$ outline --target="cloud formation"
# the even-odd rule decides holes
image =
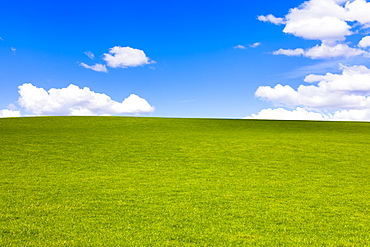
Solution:
[[[289,106],[303,106],[316,109],[361,109],[370,108],[370,70],[364,66],[356,66],[348,67],[342,66],[342,74],[336,74],[328,73],[325,75],[319,75],[311,74],[305,77],[304,81],[310,83],[319,83],[316,85],[300,85],[296,91],[288,85],[283,86],[279,84],[274,87],[264,86],[259,87],[255,93],[256,96],[264,100],[270,101],[274,103]]]
[[[264,22],[270,22],[276,25],[284,24],[285,23],[283,18],[278,18],[274,16],[271,14],[270,14],[266,16],[261,15],[260,17],[259,15],[257,19]]]
[[[358,45],[359,47],[364,48],[370,47],[370,36],[366,36],[362,38]]]
[[[109,53],[104,53],[102,58],[106,63],[106,65],[97,63],[97,64],[91,66],[84,63],[80,63],[80,66],[89,69],[99,72],[108,73],[107,66],[113,68],[125,68],[141,66],[151,64],[156,62],[147,57],[143,50],[132,48],[127,46],[127,47],[116,46],[109,49]],[[94,59],[95,55],[91,52],[84,52],[90,59]]]
[[[250,116],[244,118],[246,119],[262,119],[283,120],[329,120],[332,118],[331,117],[318,112],[308,111],[305,109],[298,107],[297,108],[291,111],[281,108],[272,109],[270,108],[261,110],[258,114],[253,114]]]
[[[90,51],[86,51],[88,52],[84,52],[85,55],[89,57],[89,58],[93,60],[95,57],[95,55]]]
[[[304,55],[305,53],[304,49],[300,48],[296,48],[298,49],[280,49],[276,51],[273,52],[274,55],[280,55],[293,56],[297,56]]]
[[[308,110],[298,107],[293,110],[287,110],[283,108],[278,108],[272,109],[270,108],[261,110],[259,113],[248,116],[244,119],[258,119],[281,120],[305,120],[328,121],[370,121],[370,109],[358,110],[346,110],[336,111],[332,114],[328,113],[324,113],[311,110]]]
[[[255,48],[261,45],[261,43],[260,42],[256,42],[251,45],[250,46],[251,48]]]
[[[94,71],[107,73],[108,71],[105,65],[100,64],[96,63],[95,65],[90,66],[84,63],[80,63],[80,67],[81,66],[88,69],[94,70]]]
[[[318,40],[322,43],[305,50],[301,48],[295,49],[280,49],[272,54],[279,55],[298,56],[302,55],[312,59],[325,59],[337,57],[349,57],[363,55],[369,55],[369,53],[362,49],[369,46],[370,41],[367,38],[360,42],[358,47],[350,47],[346,41],[349,36],[356,34],[365,35],[365,29],[370,28],[370,2],[363,0],[344,1],[340,0],[308,0],[298,7],[290,9],[288,14],[283,18],[278,18],[272,15],[262,16],[257,17],[260,21],[269,22],[277,25],[284,24],[283,32],[289,34],[308,40]]]
[[[296,90],[288,85],[284,85],[279,84],[274,87],[266,86],[261,86],[255,91],[255,96],[263,100],[272,102],[275,106],[298,107],[293,111],[289,111],[281,108],[275,109],[267,109],[263,110],[257,114],[253,114],[251,118],[271,118],[290,119],[294,116],[300,119],[315,118],[318,120],[327,120],[331,119],[338,120],[370,120],[370,69],[364,66],[341,66],[342,74],[337,74],[327,73],[324,75],[310,74],[303,79],[309,85],[300,85]]]
[[[32,114],[41,116],[42,115],[64,115],[68,116],[87,115],[134,115],[150,113],[154,111],[154,108],[144,99],[134,94],[132,94],[121,102],[114,101],[107,95],[91,91],[88,87],[80,88],[77,86],[71,84],[66,88],[57,89],[53,88],[47,91],[43,88],[39,88],[29,83],[19,86],[19,91],[20,97],[18,102],[20,106],[24,107],[26,111]]]
[[[124,47],[116,46],[114,47],[109,49],[109,54],[105,52],[103,59],[104,60],[106,61],[108,66],[114,68],[122,68],[135,67],[145,65],[152,63],[156,63],[153,61],[151,61],[142,50],[136,49],[129,47]]]
[[[261,45],[261,44],[260,42],[256,42],[248,46],[251,48],[255,48]],[[233,47],[235,49],[246,49],[248,48],[244,45],[238,45]]]
[[[238,45],[233,48],[235,49],[245,49],[247,48],[243,45]]]
[[[348,58],[365,54],[369,55],[369,53],[361,49],[349,47],[347,44],[337,44],[333,46],[329,46],[325,44],[321,44],[306,50],[299,48],[293,50],[291,49],[280,49],[272,53],[275,55],[298,56],[304,56],[313,59],[326,59],[340,57]],[[366,45],[367,39],[361,44]]]
[[[5,109],[1,110],[0,111],[0,118],[16,117],[20,117],[21,116],[20,111],[11,110]]]

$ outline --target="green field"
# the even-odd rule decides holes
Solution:
[[[127,117],[37,117],[0,119],[0,246],[247,246],[370,246],[370,123],[242,120],[139,118]]]

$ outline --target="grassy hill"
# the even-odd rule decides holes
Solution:
[[[370,123],[349,122],[264,121],[252,120],[180,119],[115,117],[39,117],[29,118],[0,119],[0,246],[246,246],[370,246]]]

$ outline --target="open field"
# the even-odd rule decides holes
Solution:
[[[0,246],[246,246],[370,246],[370,124],[350,122],[263,121],[245,120],[181,119],[107,117],[40,117],[28,118],[0,119]]]

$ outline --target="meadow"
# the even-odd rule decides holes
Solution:
[[[0,119],[0,246],[370,246],[370,123],[350,122],[278,121],[246,120],[113,117],[30,117]]]

